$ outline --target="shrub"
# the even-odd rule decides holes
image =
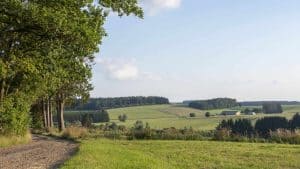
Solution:
[[[124,122],[127,120],[127,115],[125,114],[120,115],[118,117],[119,121]]]
[[[151,137],[151,131],[150,127],[148,123],[147,122],[145,128],[144,125],[142,121],[138,120],[134,125],[134,126],[131,130],[129,134],[129,138],[132,139],[147,139]]]
[[[210,117],[211,116],[210,112],[206,112],[205,115],[205,117]]]
[[[289,126],[288,120],[284,117],[263,117],[265,118],[258,119],[255,125],[255,131],[258,132],[259,135],[264,137],[268,137],[270,136],[269,133],[271,131],[276,131],[278,129],[287,129]]]
[[[230,138],[230,134],[231,134],[230,130],[226,128],[224,128],[216,130],[213,138],[215,140],[225,141],[226,140],[229,138]]]
[[[291,130],[296,130],[294,129],[300,128],[300,114],[298,113],[296,113],[290,121],[290,126]]]
[[[190,113],[189,116],[192,117],[196,117],[196,114],[194,113]]]
[[[31,139],[31,135],[29,131],[27,131],[26,134],[20,136],[12,135],[7,135],[3,136],[5,135],[0,136],[0,148],[3,147],[7,147],[20,144],[24,144],[28,143]]]
[[[282,113],[283,111],[280,103],[272,102],[266,102],[268,103],[264,103],[263,106],[263,112],[268,114],[275,113]]]
[[[91,118],[90,114],[84,114],[82,118],[81,119],[81,125],[84,127],[90,128],[92,125],[92,116]]]
[[[84,138],[88,135],[88,130],[86,128],[80,127],[71,126],[67,128],[63,131],[63,132],[62,136],[65,138],[73,139]]]
[[[7,97],[1,102],[0,107],[0,135],[14,135],[25,136],[27,133],[29,122],[29,118],[30,102],[29,104],[30,99],[29,99],[24,95],[20,94],[18,95],[13,95],[9,97]]]
[[[278,143],[285,143],[296,144],[300,144],[300,131],[295,131],[295,132],[288,130],[283,129],[279,129],[275,131],[271,131],[270,134],[270,140]]]

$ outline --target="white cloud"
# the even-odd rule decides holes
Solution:
[[[97,63],[101,64],[104,71],[109,77],[109,78],[117,80],[132,80],[137,79],[139,75],[139,71],[137,66],[136,65],[134,60],[132,59],[128,60],[122,59],[102,59],[104,58],[96,60]]]
[[[181,0],[141,0],[141,3],[144,8],[146,11],[147,13],[148,11],[150,15],[154,15],[163,10],[170,9],[174,9],[179,8],[181,4]]]
[[[100,58],[102,59],[97,59],[96,62],[97,63],[101,65],[104,72],[110,79],[118,80],[122,81],[127,80],[151,80],[155,81],[163,79],[160,76],[150,72],[145,72],[140,70],[137,65],[135,59],[131,58],[130,59],[120,58],[113,58],[115,59],[107,58]]]

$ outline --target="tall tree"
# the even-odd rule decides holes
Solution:
[[[72,91],[78,89],[78,82],[85,85],[89,78],[88,73],[80,74],[84,76],[83,79],[69,75],[70,72],[76,72],[79,68],[81,72],[90,72],[90,66],[94,58],[93,54],[98,51],[99,44],[101,44],[102,37],[106,35],[103,25],[110,11],[117,12],[119,16],[133,14],[139,17],[143,17],[143,12],[137,4],[137,0],[103,0],[95,2],[92,0],[2,0],[0,3],[0,107],[0,133],[24,134],[26,132],[28,123],[28,113],[31,105],[37,102],[37,99],[53,97],[55,93],[58,97],[61,111],[63,108],[63,100],[68,97],[69,93],[75,92],[70,96],[78,96],[78,92]],[[46,107],[46,123],[49,124],[49,112]]]

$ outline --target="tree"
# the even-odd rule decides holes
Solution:
[[[259,133],[260,135],[264,137],[268,137],[270,131],[276,131],[278,129],[287,129],[289,126],[288,120],[284,117],[264,117],[262,118],[257,120],[255,126],[255,131]]]
[[[83,127],[87,127],[88,128],[92,126],[92,121],[93,123],[92,116],[91,118],[90,114],[86,113],[87,114],[84,114],[81,120],[81,123]]]
[[[127,115],[125,114],[120,115],[118,117],[119,121],[124,122],[127,120]]]
[[[267,114],[278,113],[282,113],[283,111],[280,103],[274,102],[267,102],[263,104],[263,112]]]
[[[4,0],[0,2],[0,123],[1,133],[7,133],[20,135],[26,133],[29,120],[28,116],[31,105],[38,103],[47,108],[41,108],[44,118],[45,127],[51,124],[50,112],[45,102],[49,102],[47,98],[51,97],[55,97],[59,120],[59,127],[62,131],[64,127],[63,111],[65,103],[69,98],[80,97],[84,97],[88,88],[89,76],[94,57],[93,54],[98,51],[98,47],[106,33],[103,26],[110,10],[117,13],[119,16],[132,14],[142,18],[143,14],[141,9],[137,4],[137,0],[105,0],[97,1],[98,5],[93,5],[92,1],[88,0],[57,0],[49,1],[27,0]]]
[[[189,113],[189,116],[192,117],[196,117],[196,114],[194,113]]]
[[[206,112],[205,115],[205,117],[210,117],[211,116],[210,112]]]
[[[300,114],[298,113],[296,113],[290,121],[289,124],[290,122],[290,127],[293,131],[294,130],[298,128],[300,128]]]

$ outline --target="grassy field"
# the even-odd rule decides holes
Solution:
[[[219,168],[226,169],[245,169],[249,168],[254,169],[296,169],[300,168],[300,145],[267,144],[261,143],[243,143],[225,142],[203,141],[133,141],[117,140],[117,141],[102,139],[96,140],[86,140],[82,142],[78,153],[70,160],[65,163],[62,169],[83,169],[87,168],[92,169],[202,169],[200,168],[207,169]]]
[[[200,110],[187,107],[177,104],[171,104],[167,105],[159,105],[141,106],[121,108],[111,109],[108,110],[111,121],[120,124],[124,125],[128,127],[132,127],[134,123],[138,120],[142,120],[144,122],[148,122],[152,128],[158,129],[172,127],[181,128],[188,127],[192,127],[199,130],[211,130],[215,128],[222,119],[235,118],[249,118],[254,122],[255,120],[264,116],[283,116],[289,118],[293,116],[295,112],[300,112],[300,105],[283,106],[284,113],[280,114],[272,114],[268,115],[264,114],[259,114],[255,116],[244,115],[240,116],[212,116],[208,118],[205,117],[205,111]],[[126,114],[128,116],[128,120],[125,122],[120,122],[117,117],[122,114]],[[213,115],[218,114],[227,109],[216,109],[208,111]],[[189,113],[195,113],[197,117],[193,118],[189,117]],[[232,109],[238,110],[243,109],[246,107],[237,107]],[[79,113],[75,111],[67,112],[65,114]],[[255,108],[253,107],[247,107],[250,108]],[[82,113],[86,111],[81,111]]]
[[[283,116],[289,118],[293,116],[295,112],[300,112],[300,105],[292,106],[283,106],[285,112],[281,114],[272,114],[268,115],[264,114],[259,114],[255,116],[244,115],[240,116],[214,116],[207,118],[205,116],[206,111],[202,111],[197,109],[190,108],[179,105],[174,105],[161,105],[143,106],[122,108],[112,109],[108,110],[111,120],[119,124],[122,124],[130,127],[134,124],[136,120],[141,120],[150,124],[151,128],[156,128],[156,129],[172,127],[180,128],[189,127],[193,127],[194,129],[205,130],[211,130],[215,128],[222,119],[235,118],[249,118],[254,122],[255,120],[264,116]],[[128,116],[128,120],[124,123],[125,122],[119,122],[118,117],[121,114],[125,114]],[[214,110],[209,110],[210,113],[214,115],[219,113],[227,109],[218,109]],[[197,114],[195,118],[189,118],[189,113],[193,113]],[[234,109],[243,109],[238,107]]]

